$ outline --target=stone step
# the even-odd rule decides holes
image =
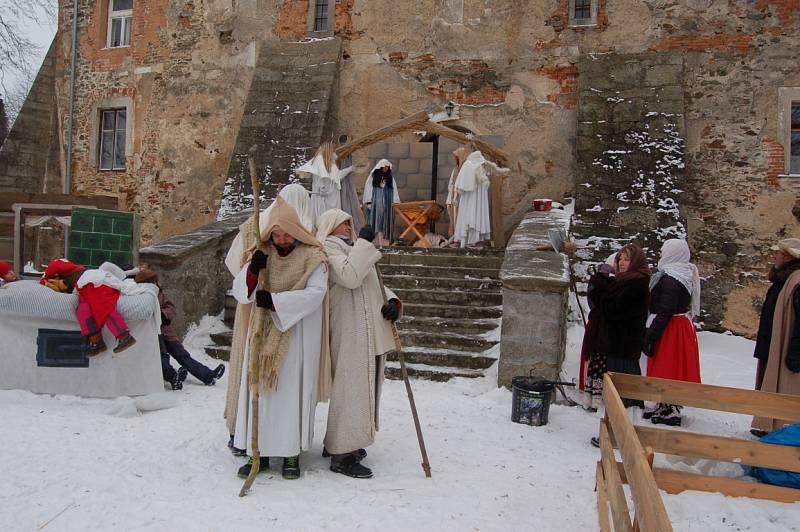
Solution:
[[[500,320],[496,319],[481,319],[477,318],[469,319],[465,319],[453,318],[449,319],[436,316],[427,317],[423,316],[413,316],[406,313],[402,319],[397,323],[399,331],[410,330],[441,332],[459,333],[464,334],[482,334],[493,330],[500,325]]]
[[[465,289],[480,290],[486,289],[499,290],[502,288],[502,282],[498,280],[487,279],[455,278],[423,277],[418,277],[403,275],[384,275],[384,281],[386,285],[393,290],[406,288],[411,289],[415,288],[422,289],[445,290],[461,290]]]
[[[495,357],[473,352],[459,350],[429,347],[408,346],[403,348],[403,352],[406,362],[416,364],[425,364],[431,366],[443,366],[474,369],[485,369],[489,367],[496,361]],[[387,360],[398,360],[397,353],[391,353],[387,356]]]
[[[502,305],[502,293],[497,290],[462,290],[458,291],[452,290],[408,289],[398,289],[394,291],[401,301],[406,302],[412,302],[416,304],[435,304],[458,305],[477,307],[488,306],[497,306]]]
[[[230,346],[208,346],[204,348],[207,355],[211,357],[219,360],[228,361],[230,360]]]
[[[437,304],[412,302],[405,302],[403,305],[404,316],[437,317],[448,319],[487,319],[500,318],[502,315],[502,306],[492,306],[480,307],[459,305]]]
[[[477,252],[460,253],[448,252],[442,250],[432,251],[418,250],[406,252],[394,252],[385,250],[380,264],[387,264],[420,265],[433,266],[479,268],[500,269],[503,261],[503,255],[496,252],[481,254]]]
[[[496,268],[461,267],[445,266],[435,266],[419,264],[381,264],[381,273],[385,276],[435,277],[445,279],[486,279],[499,280],[500,270]]]
[[[452,350],[474,353],[482,353],[496,344],[496,341],[490,341],[473,334],[465,334],[446,332],[432,332],[420,330],[411,330],[406,329],[399,331],[403,345],[412,346],[416,348],[432,348]]]
[[[446,382],[455,377],[470,378],[479,378],[483,376],[482,370],[473,370],[461,368],[437,367],[422,365],[410,364],[406,364],[407,373],[410,378],[414,378],[439,382]],[[402,380],[402,374],[399,362],[387,362],[384,375],[387,379],[394,380]]]
[[[218,346],[225,346],[229,347],[232,345],[232,341],[233,331],[226,331],[221,333],[212,333],[210,336],[212,341]]]

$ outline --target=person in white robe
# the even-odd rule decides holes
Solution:
[[[251,305],[238,303],[236,309],[233,330],[233,335],[228,367],[228,381],[224,416],[229,434],[228,448],[236,455],[245,455],[245,450],[234,446],[234,436],[243,360],[244,346],[246,341],[251,309]],[[237,276],[248,262],[255,248],[253,222],[252,216],[240,225],[239,231],[231,245],[225,259],[225,265],[233,277]],[[289,184],[282,188],[278,194],[296,211],[304,228],[310,232],[313,231],[311,216],[309,192],[300,184]],[[259,218],[260,232],[266,229],[273,203],[261,212]]]
[[[302,178],[311,179],[312,183],[311,198],[311,212],[312,222],[315,227],[319,218],[327,210],[341,208],[341,182],[343,175],[336,162],[335,145],[331,142],[326,142],[321,145],[312,159],[296,169],[295,172]]]
[[[300,452],[310,449],[313,438],[315,409],[318,401],[327,399],[330,392],[330,363],[327,336],[327,321],[326,296],[328,280],[327,260],[321,245],[302,225],[294,210],[279,196],[272,208],[266,230],[260,236],[266,243],[266,252],[257,249],[248,265],[234,279],[233,294],[241,304],[255,302],[245,347],[236,418],[234,445],[253,455],[253,422],[250,410],[251,394],[258,391],[258,449],[262,458],[258,469],[268,469],[270,457],[283,457],[283,477],[292,479],[300,476]],[[250,473],[252,462],[240,468],[239,475],[245,477]]]
[[[467,146],[461,146],[452,152],[455,162],[455,166],[452,171],[448,183],[448,194],[446,199],[446,203],[448,216],[448,239],[452,239],[454,234],[457,216],[458,204],[458,194],[455,186],[457,177],[461,167],[469,152]]]
[[[371,478],[373,472],[360,462],[366,455],[365,448],[373,443],[378,429],[379,402],[383,378],[386,355],[396,349],[391,323],[400,317],[402,308],[399,299],[389,290],[385,288],[386,304],[375,267],[382,255],[372,243],[375,234],[369,224],[363,227],[356,238],[350,215],[340,210],[330,210],[321,217],[316,239],[321,241],[329,258],[330,337],[332,377],[332,386],[323,456],[330,454],[332,471],[356,478]]]
[[[376,233],[377,245],[382,246],[390,245],[394,227],[393,205],[401,202],[396,182],[392,174],[393,165],[388,159],[381,159],[373,168],[367,176],[362,197],[367,212],[366,223],[370,225]]]
[[[455,188],[458,194],[458,211],[454,236],[454,240],[460,242],[461,247],[472,246],[491,237],[491,220],[489,206],[489,199],[490,173],[499,174],[508,173],[508,169],[500,168],[486,159],[480,151],[476,150],[471,153],[463,163],[456,179]]]

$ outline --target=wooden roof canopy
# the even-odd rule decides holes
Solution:
[[[501,167],[508,167],[508,157],[503,151],[491,144],[450,128],[439,123],[431,121],[429,113],[425,111],[421,111],[361,137],[340,147],[336,151],[337,159],[340,160],[357,151],[407,131],[422,131],[450,139],[465,145],[472,143],[485,157]]]

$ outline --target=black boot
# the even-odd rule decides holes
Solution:
[[[134,338],[127,329],[120,334],[117,345],[112,351],[117,354],[122,352],[134,345],[136,342],[135,338]]]
[[[367,450],[361,448],[348,454],[352,455],[359,461],[363,460],[367,455]],[[325,458],[331,457],[332,456],[324,446],[323,448],[322,456]]]
[[[239,477],[243,478],[247,478],[251,472],[253,461],[252,456],[248,461],[248,463],[240,467],[237,473]],[[269,470],[269,457],[260,457],[259,466],[259,472],[263,472]]]
[[[353,478],[366,479],[373,477],[373,472],[358,461],[355,456],[351,454],[352,455],[345,455],[341,458],[336,457],[332,457],[330,467],[331,471],[345,475]]]
[[[299,460],[299,455],[291,457],[285,457],[283,463],[282,471],[282,475],[284,479],[299,479],[301,471]]]
[[[234,456],[245,456],[246,454],[246,450],[237,448],[234,445],[234,436],[232,433],[228,442],[228,447],[231,451]]]
[[[662,424],[670,426],[680,426],[682,422],[680,411],[682,407],[675,405],[666,405],[666,407],[651,417],[650,421],[654,424]]]
[[[107,347],[102,337],[101,333],[96,333],[90,334],[87,338],[86,356],[91,357],[95,356],[107,349]]]
[[[170,383],[173,390],[181,390],[183,387],[183,383],[187,377],[187,370],[181,366],[175,373]]]
[[[224,364],[219,364],[212,372],[209,381],[204,383],[208,386],[213,386],[219,378],[223,376],[225,372],[225,368]]]

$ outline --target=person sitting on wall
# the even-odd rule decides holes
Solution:
[[[180,341],[172,325],[177,313],[175,305],[166,295],[159,283],[159,276],[154,270],[143,269],[135,277],[136,283],[148,283],[155,284],[159,289],[158,297],[161,313],[161,333],[159,337],[159,344],[161,348],[162,372],[164,381],[169,382],[173,390],[181,390],[187,375],[187,371],[207,386],[212,386],[225,372],[225,364],[220,364],[213,370],[193,358]],[[170,355],[180,364],[180,368],[176,371],[169,362]]]
[[[0,261],[0,288],[7,284],[19,280],[11,265],[5,261]]]

